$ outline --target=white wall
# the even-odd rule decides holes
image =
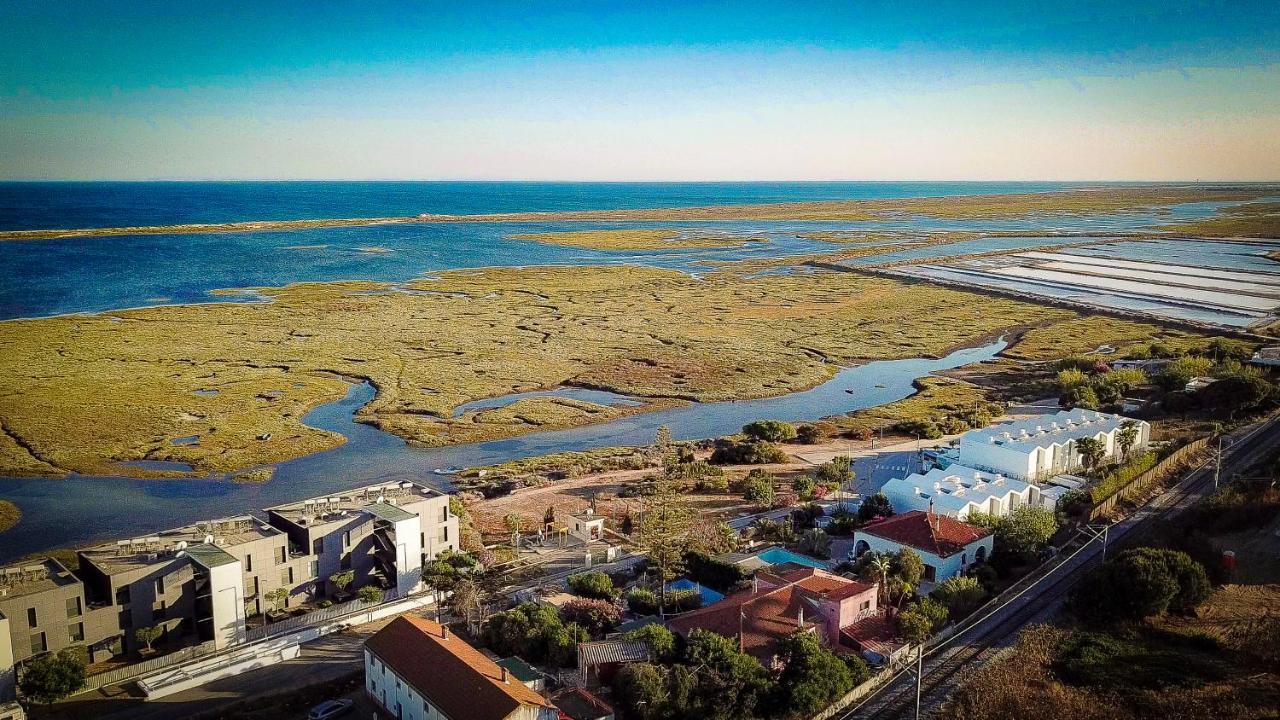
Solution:
[[[396,576],[397,589],[401,596],[405,596],[415,591],[421,582],[422,568],[422,532],[424,524],[419,516],[394,523],[394,536],[396,556]]]
[[[925,564],[934,568],[935,572],[934,582],[940,582],[959,575],[968,567],[976,563],[978,548],[985,548],[985,558],[989,559],[993,550],[993,536],[989,535],[968,545],[964,553],[960,553],[944,558],[913,548],[916,553],[920,555]],[[859,546],[859,541],[865,541],[871,551],[886,553],[897,553],[904,545],[859,531],[854,536],[855,548]]]
[[[391,713],[402,720],[449,720],[390,669],[375,655],[367,647],[364,651],[365,675],[365,689],[367,694]]]
[[[244,641],[245,632],[243,571],[240,562],[214,566],[208,570],[211,584],[214,637],[215,648],[220,650]]]

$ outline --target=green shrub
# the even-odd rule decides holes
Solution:
[[[1117,468],[1109,472],[1089,490],[1090,496],[1094,504],[1098,503],[1110,496],[1139,476],[1153,468],[1159,461],[1159,455],[1151,450],[1132,458]]]
[[[797,430],[792,424],[775,420],[758,420],[743,426],[742,431],[747,437],[760,441],[775,443],[780,442],[787,442],[793,440],[797,437]]]
[[[607,600],[613,600],[616,595],[616,591],[612,580],[606,573],[596,571],[569,576],[567,583],[572,592],[585,598]]]
[[[787,456],[782,450],[769,442],[755,440],[735,441],[730,439],[717,439],[709,462],[716,464],[768,464],[783,463],[787,461]]]

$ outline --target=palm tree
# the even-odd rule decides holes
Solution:
[[[888,575],[891,569],[891,559],[886,555],[878,554],[869,561],[868,566],[878,579],[880,601],[883,603],[887,598],[887,581]]]
[[[1127,460],[1130,451],[1136,442],[1139,432],[1138,426],[1136,422],[1132,420],[1126,420],[1121,425],[1117,432],[1116,437],[1117,442],[1120,446],[1123,458]]]
[[[1080,455],[1086,470],[1092,469],[1102,458],[1106,452],[1106,447],[1104,442],[1096,438],[1081,438],[1076,441],[1076,451]]]

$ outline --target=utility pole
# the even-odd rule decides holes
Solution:
[[[1221,434],[1219,438],[1214,477],[1214,486],[1215,492],[1219,487],[1223,447],[1223,437]]]
[[[919,647],[917,659],[917,668],[916,675],[917,679],[915,719],[920,720],[921,714],[922,678],[922,668],[924,645],[922,642]]]

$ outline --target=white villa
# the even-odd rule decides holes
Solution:
[[[1076,409],[993,426],[965,433],[960,439],[958,460],[960,465],[1027,481],[1043,480],[1053,476],[1070,472],[1082,466],[1082,458],[1076,451],[1076,441],[1083,438],[1097,438],[1105,443],[1107,459],[1119,457],[1123,450],[1118,440],[1118,433],[1127,422],[1137,427],[1137,436],[1128,451],[1139,452],[1146,448],[1150,435],[1150,423],[1112,414]]]
[[[916,473],[904,478],[894,478],[881,488],[897,513],[931,510],[937,514],[963,520],[973,513],[982,513],[998,516],[1003,516],[1024,505],[1040,505],[1040,488],[1029,483],[961,465],[951,465],[945,469],[935,468],[923,474]]]

